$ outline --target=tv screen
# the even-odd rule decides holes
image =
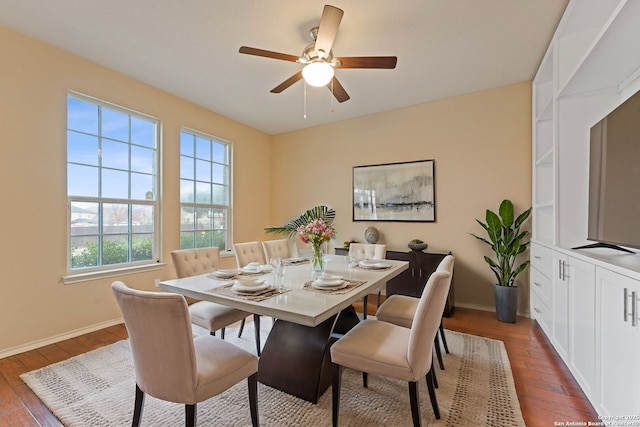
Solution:
[[[600,243],[597,247],[611,245],[636,248],[640,248],[640,92],[637,92],[591,128],[590,141],[588,239]]]

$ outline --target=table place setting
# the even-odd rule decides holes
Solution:
[[[217,293],[227,296],[255,301],[262,301],[276,295],[282,294],[290,290],[287,289],[277,288],[270,283],[259,277],[247,277],[239,276],[236,280],[206,291],[206,292]]]
[[[332,275],[323,275],[315,279],[304,283],[302,289],[314,292],[320,291],[318,292],[333,294],[341,294],[346,293],[359,286],[367,282],[364,281],[346,280],[342,276]]]
[[[281,261],[286,265],[295,265],[299,264],[308,263],[310,260],[308,258],[298,257],[293,257],[289,258],[286,258]]]
[[[392,265],[382,260],[368,260],[364,259],[366,260],[361,260],[355,265],[359,268],[367,270],[386,270],[394,267]]]

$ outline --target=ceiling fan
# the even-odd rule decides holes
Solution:
[[[392,56],[340,57],[333,58],[332,48],[344,11],[331,5],[325,5],[319,26],[311,29],[310,34],[314,41],[306,47],[300,57],[282,53],[244,46],[239,49],[240,53],[299,63],[305,65],[302,69],[271,90],[272,93],[279,93],[303,78],[307,84],[318,87],[327,86],[332,92],[336,99],[341,103],[351,98],[335,76],[334,68],[390,69],[396,68],[397,57]]]

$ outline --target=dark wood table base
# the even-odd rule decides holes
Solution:
[[[316,327],[309,327],[290,322],[279,320],[275,322],[263,348],[259,361],[258,380],[262,383],[315,404],[331,383],[330,346],[340,335],[345,333],[357,324],[359,320],[354,309],[350,306],[337,315],[331,317]]]

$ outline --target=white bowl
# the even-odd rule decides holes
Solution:
[[[259,277],[245,276],[241,276],[237,278],[237,282],[244,286],[256,286],[262,284],[264,281],[264,279]]]

